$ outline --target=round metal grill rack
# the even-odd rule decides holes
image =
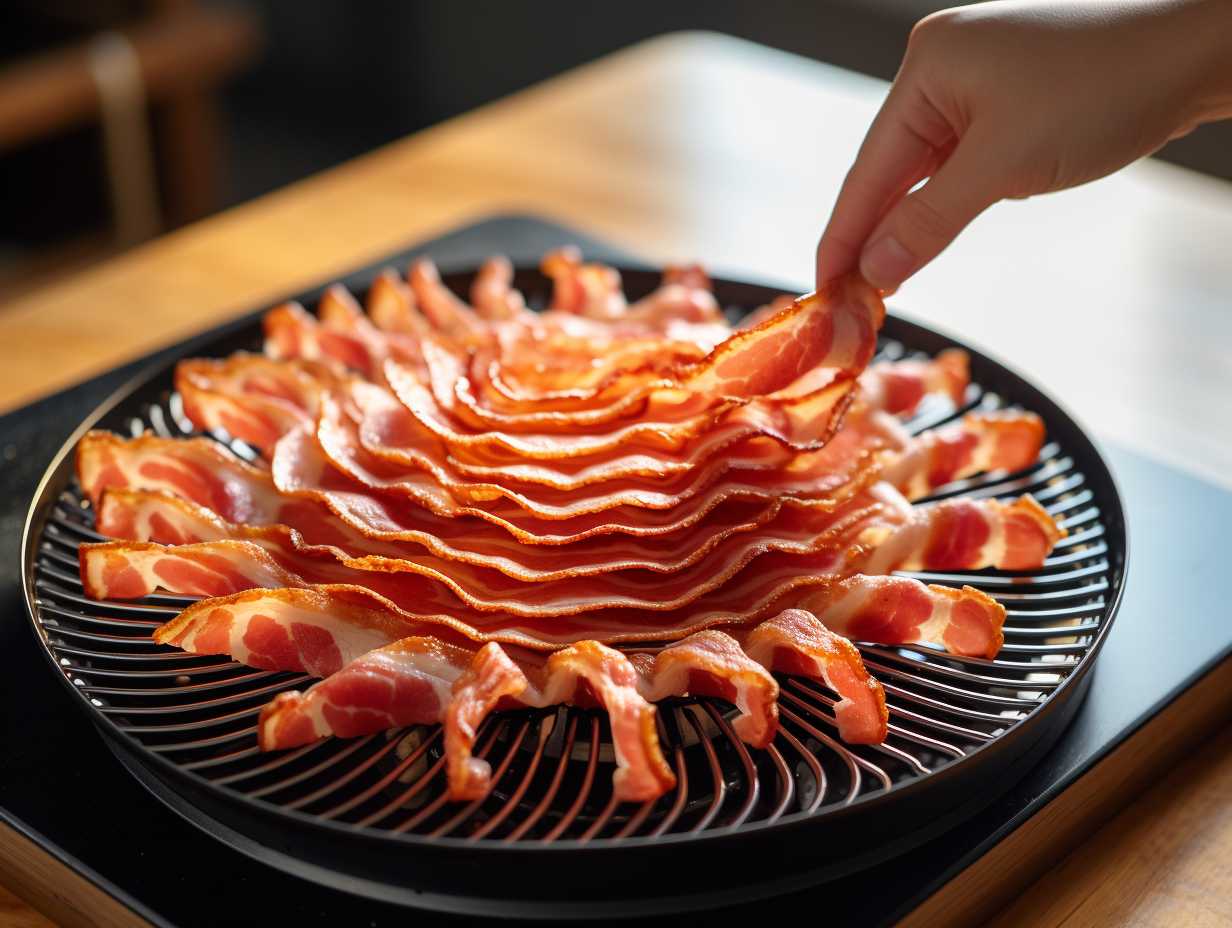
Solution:
[[[936,426],[969,410],[1019,405],[1042,414],[1051,439],[1034,465],[1021,473],[984,475],[945,486],[934,497],[999,497],[1031,492],[1069,532],[1040,571],[911,574],[927,582],[975,585],[1006,605],[1005,645],[995,660],[955,657],[927,647],[859,646],[867,666],[884,684],[890,711],[890,737],[882,746],[847,746],[837,739],[831,693],[813,682],[782,677],[782,731],[767,751],[750,750],[733,734],[731,706],[705,699],[676,699],[660,706],[659,733],[679,786],[656,802],[618,805],[611,795],[612,746],[602,714],[567,708],[499,714],[486,720],[476,752],[493,764],[495,787],[487,798],[466,804],[446,801],[440,728],[420,727],[271,754],[259,752],[255,739],[257,712],[275,693],[310,683],[306,676],[255,670],[224,657],[197,656],[153,644],[149,633],[192,600],[160,595],[133,602],[97,602],[84,597],[77,571],[78,543],[100,539],[71,472],[75,435],[52,464],[32,506],[25,542],[26,588],[34,627],[60,677],[74,691],[120,759],[162,800],[216,837],[261,860],[338,888],[415,906],[512,915],[620,914],[711,906],[823,881],[898,854],[977,810],[1002,792],[1054,741],[1080,703],[1091,664],[1116,612],[1127,557],[1123,517],[1115,486],[1089,438],[1054,402],[997,363],[972,351],[973,382],[962,408],[931,398],[908,424],[913,432]],[[124,389],[83,426],[175,436],[191,433],[165,368]],[[956,342],[892,316],[883,331],[882,357],[933,353]],[[777,294],[754,285],[716,280],[716,294],[725,305],[747,309]],[[219,354],[260,344],[255,322],[209,345],[203,353]],[[656,278],[645,271],[621,270],[630,293],[651,289]],[[543,294],[547,283],[534,271],[519,271],[517,283],[528,295]],[[740,847],[739,887],[731,887],[733,846]],[[450,275],[446,282],[462,291],[468,275]]]

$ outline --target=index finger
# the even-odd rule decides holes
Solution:
[[[892,205],[936,168],[944,151],[954,141],[949,128],[926,101],[910,99],[916,93],[897,80],[873,122],[846,177],[817,249],[816,278],[817,286],[857,266],[861,251],[869,236]]]

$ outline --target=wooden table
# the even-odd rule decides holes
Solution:
[[[0,309],[0,408],[11,408],[259,304],[481,215],[512,210],[536,212],[586,229],[654,262],[700,258],[717,272],[807,285],[817,236],[846,169],[887,86],[881,82],[716,35],[680,34],[642,44],[159,240]],[[905,287],[893,303],[926,322],[961,334],[1050,388],[1100,434],[1232,487],[1232,403],[1228,403],[1232,310],[1232,186],[1165,165],[1145,162],[1080,190],[992,208],[949,252]],[[1059,838],[1082,839],[1071,861],[1003,910],[1003,925],[1122,922],[1145,924],[1215,923],[1232,917],[1227,859],[1232,852],[1232,737],[1226,732],[1094,834],[1091,830],[1147,783],[1163,756],[1126,755],[1095,798],[1042,825],[1035,843],[1059,858]],[[1043,871],[1020,856],[1014,866],[968,873],[969,899],[936,898],[918,914],[979,921]],[[1221,675],[1198,708],[1216,720],[1226,709],[1227,673]],[[0,927],[31,923],[32,916],[0,899]]]

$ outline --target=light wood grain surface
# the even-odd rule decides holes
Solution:
[[[530,211],[578,226],[655,262],[700,258],[717,272],[808,285],[816,237],[847,167],[885,90],[884,83],[718,36],[689,33],[643,44],[154,242],[86,273],[0,306],[0,409],[18,405],[434,233],[493,212]],[[1145,163],[1076,191],[992,208],[955,246],[894,298],[898,309],[986,348],[1046,387],[1102,435],[1232,487],[1232,217],[1232,186],[1161,164]],[[1197,806],[1174,807],[1146,797],[1103,830],[1075,852],[1080,865],[1060,868],[1006,913],[1007,924],[1068,925],[1071,913],[1115,912],[1148,919],[1166,911],[1195,920],[1212,917],[1210,905],[1175,887],[1228,891],[1205,859],[1232,855],[1232,820],[1208,815],[1197,829],[1187,827]],[[1225,736],[1201,764],[1178,771],[1170,793],[1226,801],[1232,763]],[[1138,881],[1135,909],[1125,909],[1125,889],[1107,876],[1124,860],[1149,861],[1156,877]]]
[[[31,908],[18,897],[0,885],[0,924],[8,928],[50,928],[54,923]]]
[[[1232,845],[1232,730],[1224,730],[1071,854],[990,924],[989,928],[1033,928],[1040,925],[1132,925],[1138,928],[1225,928],[1232,923],[1232,869],[1228,860]]]

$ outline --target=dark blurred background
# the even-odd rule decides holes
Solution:
[[[923,0],[794,0],[585,3],[550,0],[522,3],[476,0],[397,2],[318,0],[3,0],[0,17],[0,296],[27,288],[158,233],[271,190],[644,38],[681,29],[713,29],[886,79],[893,77],[913,21],[948,4]],[[1232,125],[1204,128],[1167,148],[1162,158],[1232,179]]]

